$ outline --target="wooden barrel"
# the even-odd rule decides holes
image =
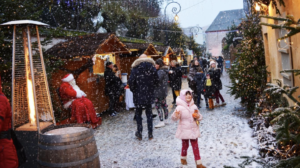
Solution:
[[[55,167],[64,168],[99,168],[100,164],[99,155],[92,128],[87,128],[85,127],[65,125],[66,126],[56,126],[50,129],[42,131],[43,133],[39,135],[38,154],[38,162],[40,168],[51,168]]]

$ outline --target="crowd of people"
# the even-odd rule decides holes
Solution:
[[[145,109],[147,118],[148,132],[148,136],[149,140],[153,139],[153,122],[152,105],[154,102],[159,118],[159,123],[154,127],[157,128],[164,127],[166,123],[164,121],[169,117],[168,105],[166,100],[168,93],[168,87],[172,89],[173,100],[172,104],[177,106],[170,118],[175,121],[180,120],[175,137],[182,140],[181,163],[185,166],[187,163],[186,158],[190,141],[192,145],[197,168],[205,168],[202,163],[198,146],[198,139],[200,136],[199,123],[203,118],[199,111],[200,105],[201,95],[204,95],[206,107],[212,109],[215,107],[226,104],[220,92],[222,88],[222,81],[220,79],[222,72],[215,60],[208,61],[205,59],[198,60],[196,56],[189,67],[188,80],[190,89],[182,89],[182,69],[176,61],[171,61],[170,67],[166,66],[162,60],[158,59],[155,61],[143,54],[132,64],[132,70],[128,82],[130,90],[133,92],[133,100],[136,107],[135,117],[137,125],[137,129],[135,136],[141,141],[143,128],[142,123],[142,110]],[[213,105],[213,99],[216,98],[216,106]],[[222,104],[218,103],[221,98]]]
[[[222,106],[226,105],[226,104],[223,97],[220,92],[221,89],[222,91],[222,83],[221,78],[222,72],[223,62],[218,63],[213,59],[212,58],[209,62],[205,59],[201,59],[199,60],[197,59],[199,58],[195,57],[191,64],[188,76],[188,81],[189,87],[193,90],[194,94],[193,98],[198,108],[201,108],[200,101],[202,98],[201,99],[201,95],[203,95],[205,100],[206,108],[213,109],[216,107]],[[212,103],[214,98],[216,100],[216,104]],[[222,102],[220,105],[219,98]]]

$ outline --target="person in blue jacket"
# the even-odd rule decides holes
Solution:
[[[196,102],[197,100],[196,104],[198,108],[201,108],[200,103],[201,97],[201,93],[202,95],[204,94],[203,90],[205,79],[206,81],[206,77],[201,68],[200,67],[194,76],[194,80],[196,85],[196,93],[193,93],[197,95],[197,99]]]

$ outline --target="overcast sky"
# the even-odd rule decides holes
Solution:
[[[181,6],[181,11],[179,14],[178,13],[180,26],[183,28],[197,25],[201,27],[209,26],[213,21],[220,11],[236,9],[242,9],[243,7],[243,0],[174,0],[174,1],[179,3]],[[177,6],[175,5],[170,4],[167,8],[166,10],[168,15],[174,17],[175,15],[170,11],[172,11],[172,7],[173,7]],[[196,39],[197,42],[202,44],[203,35],[199,35]],[[162,12],[163,13],[164,13],[164,9],[163,7]],[[164,6],[168,3],[166,1]],[[173,0],[168,0],[170,2]]]

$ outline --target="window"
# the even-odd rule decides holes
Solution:
[[[93,69],[93,73],[96,74],[100,75],[104,75],[105,67],[105,66],[108,61],[113,62],[114,65],[116,63],[114,54],[95,54],[93,58],[94,64]]]
[[[285,39],[278,42],[278,50],[281,57],[282,70],[288,70],[293,69],[291,55],[290,53],[289,38],[285,38]],[[283,83],[284,85],[293,86],[293,74],[291,73],[281,73],[281,74],[283,78]],[[281,30],[277,30],[278,36],[278,37],[282,37],[286,35],[284,34],[287,34],[287,30],[285,29],[279,29]],[[283,13],[284,17],[283,15],[284,18],[286,14],[284,13]],[[279,22],[279,24],[281,23],[283,22]]]

